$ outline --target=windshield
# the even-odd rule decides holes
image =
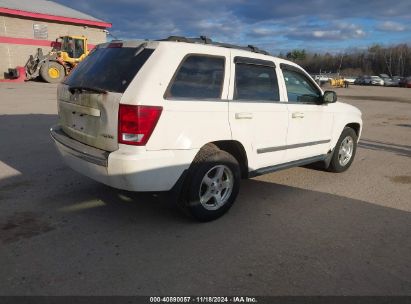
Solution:
[[[61,50],[67,52],[70,58],[79,58],[84,52],[84,44],[82,39],[77,39],[70,37],[64,37],[62,43],[62,45]]]
[[[139,47],[135,48],[127,47],[108,47],[106,48],[98,48],[92,51],[72,72],[63,82],[71,87],[81,88],[82,87],[92,89],[123,93],[134,77],[154,51],[153,49],[143,49]]]

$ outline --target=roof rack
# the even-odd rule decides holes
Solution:
[[[168,38],[159,40],[157,41],[169,41],[182,42],[189,43],[206,44],[223,47],[227,48],[238,49],[266,55],[269,55],[268,51],[262,50],[252,45],[244,46],[240,46],[232,44],[222,43],[213,41],[209,38],[205,36],[201,36],[198,38],[189,38],[182,36],[169,36]]]

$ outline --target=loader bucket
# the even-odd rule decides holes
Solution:
[[[36,72],[39,63],[38,56],[34,57],[31,54],[25,66],[26,70],[26,73],[28,78]]]
[[[25,66],[25,72],[27,81],[28,80],[33,79],[39,76],[39,73],[41,66],[44,62],[46,58],[43,54],[42,49],[38,47],[37,52],[34,56],[32,55],[31,54]]]

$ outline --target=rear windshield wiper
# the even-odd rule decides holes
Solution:
[[[76,91],[79,91],[80,93],[84,91],[94,92],[97,93],[106,94],[107,92],[106,90],[98,88],[94,88],[82,86],[73,86],[68,88],[69,90],[72,94]]]

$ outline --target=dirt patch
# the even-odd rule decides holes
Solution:
[[[411,176],[395,176],[393,177],[389,177],[389,179],[395,183],[406,184],[411,184]]]
[[[10,243],[15,242],[21,239],[26,239],[38,235],[39,235],[55,229],[49,223],[43,220],[37,215],[35,213],[27,212],[17,212],[9,217],[2,223],[0,223],[0,242],[5,243]]]
[[[411,120],[411,117],[403,116],[396,116],[388,118],[388,120],[392,120],[405,121]]]
[[[411,103],[411,100],[406,98],[395,97],[379,96],[363,96],[357,95],[359,96],[353,95],[349,95],[343,96],[345,95],[340,95],[342,99],[357,100],[377,101],[388,102],[410,103]]]
[[[378,119],[386,119],[390,121],[411,121],[411,117],[410,116],[400,115],[402,116],[397,115],[383,114],[377,114],[370,116],[370,117]]]

